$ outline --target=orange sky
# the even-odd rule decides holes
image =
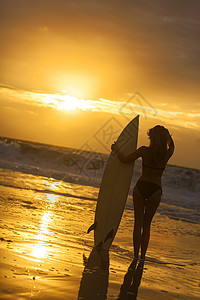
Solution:
[[[52,144],[78,148],[88,142],[92,150],[107,152],[108,150],[94,136],[110,120],[120,124],[121,128],[136,114],[140,114],[140,126],[139,145],[143,143],[148,144],[146,133],[147,129],[157,124],[163,124],[173,133],[177,149],[170,163],[185,166],[199,168],[200,137],[199,64],[199,40],[200,22],[198,16],[200,1],[179,0],[175,1],[145,0],[106,1],[84,0],[80,1],[48,0],[35,1],[17,0],[2,0],[0,4],[1,47],[0,52],[0,107],[1,111],[0,128],[0,135]]]

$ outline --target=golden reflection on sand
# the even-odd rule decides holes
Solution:
[[[33,256],[37,259],[47,258],[47,253],[51,250],[48,246],[48,241],[50,237],[51,233],[48,228],[49,228],[49,226],[53,221],[53,214],[51,210],[46,210],[42,215],[40,225],[40,229],[37,235],[36,236],[36,240],[37,240],[34,246],[33,245],[32,256]],[[47,201],[51,208],[55,203],[58,197],[58,195],[49,193],[50,194],[45,194],[45,197]],[[57,189],[55,183],[48,183],[50,182],[46,183],[51,186],[52,190],[56,190]]]
[[[51,215],[52,217],[52,213],[49,211],[45,211],[43,214],[41,219],[40,230],[37,236],[36,237],[37,240],[33,248],[32,255],[36,258],[40,259],[42,258],[46,258],[47,256],[48,247],[46,243],[49,233],[48,227],[52,220]]]
[[[47,194],[46,197],[49,203],[51,204],[55,203],[56,200],[58,196],[54,194]]]

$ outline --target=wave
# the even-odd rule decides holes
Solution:
[[[39,175],[53,178],[65,181],[74,182],[79,182],[82,184],[94,184],[99,185],[99,181],[95,179],[101,178],[103,170],[104,170],[108,155],[99,153],[95,153],[82,150],[58,147],[49,145],[45,145],[37,143],[23,141],[9,138],[4,138],[0,137],[0,167],[14,170],[35,175]]]
[[[66,181],[89,185],[99,186],[108,157],[108,154],[97,153],[81,150],[59,147],[14,139],[1,137],[0,140],[0,167],[15,170],[26,173],[44,176]],[[200,170],[191,169],[168,165],[163,175],[163,186],[169,187],[178,190],[188,190],[196,193],[200,192]],[[141,173],[141,161],[137,160],[135,164],[135,168],[132,184],[133,186],[135,182],[135,179],[139,177]]]

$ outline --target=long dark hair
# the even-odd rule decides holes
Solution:
[[[150,139],[150,149],[152,149],[154,159],[155,163],[156,163],[165,159],[167,150],[168,148],[170,135],[168,129],[163,126],[157,125],[156,126],[150,129],[147,133]]]

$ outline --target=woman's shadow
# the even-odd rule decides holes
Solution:
[[[125,274],[123,284],[122,284],[120,289],[120,293],[117,299],[118,300],[132,300],[137,299],[138,289],[140,285],[143,273],[144,266],[144,262],[142,261],[140,261],[137,266],[137,263],[138,262],[133,260],[128,269],[127,273]]]
[[[85,267],[83,272],[78,295],[78,300],[105,300],[107,296],[108,283],[109,277],[109,251],[96,247],[91,251],[89,258],[87,260],[84,256],[84,261]]]
[[[109,251],[98,247],[94,247],[91,252],[88,259],[84,256],[83,258],[85,267],[82,274],[78,296],[78,300],[106,300],[109,280]],[[130,300],[137,299],[138,289],[140,285],[141,280],[143,273],[144,266],[144,262],[140,261],[137,266],[137,261],[133,260],[130,265],[126,274],[125,274],[123,283],[121,286],[119,295],[117,300]]]

